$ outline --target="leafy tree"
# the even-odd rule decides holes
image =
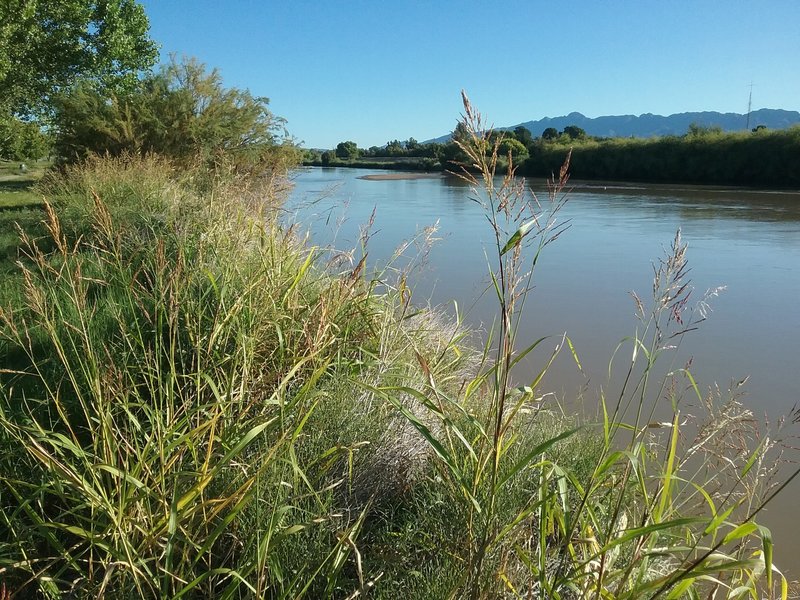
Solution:
[[[1,0],[0,7],[0,107],[4,112],[27,116],[49,111],[54,94],[65,87],[73,85],[78,77],[91,79],[97,86],[111,90],[131,89],[136,83],[138,74],[154,65],[158,55],[156,44],[148,37],[149,22],[142,6],[134,0]]]
[[[51,146],[49,137],[44,133],[37,123],[24,121],[8,113],[0,116],[0,158],[15,161],[40,159],[48,154]]]
[[[558,133],[557,129],[552,127],[547,127],[542,133],[541,137],[545,140],[554,140],[558,138]]]
[[[433,142],[429,143],[420,145],[419,156],[421,156],[439,160],[442,154],[443,144]]]
[[[523,126],[519,126],[514,129],[513,133],[515,138],[526,147],[532,144],[533,138],[530,130]]]
[[[284,128],[284,120],[273,115],[268,108],[268,98],[254,97],[247,91],[224,87],[218,70],[207,72],[205,66],[191,58],[180,63],[173,61],[156,73],[143,78],[133,90],[109,95],[84,80],[59,98],[56,108],[57,152],[64,161],[80,160],[92,153],[108,153],[115,156],[124,153],[159,153],[180,162],[201,160],[210,165],[224,163],[242,169],[254,168],[276,160],[298,160],[296,149],[288,142]]]
[[[406,151],[403,145],[400,141],[395,139],[386,143],[386,156],[402,156],[406,154]]]
[[[404,145],[406,148],[406,153],[410,156],[418,156],[422,146],[418,141],[413,138],[409,138],[405,141]]]
[[[470,136],[469,132],[466,127],[463,123],[459,121],[451,135],[452,141],[458,141],[465,142],[469,140]]]
[[[565,127],[562,133],[570,138],[574,140],[581,139],[586,139],[587,135],[585,130],[577,126],[573,125],[570,125]]]
[[[507,156],[510,152],[512,159],[523,159],[528,157],[528,151],[525,145],[515,138],[506,138],[499,143],[498,152],[501,156]]]
[[[724,132],[720,126],[705,126],[695,123],[690,123],[686,136],[691,137],[700,137],[717,134],[721,134]]]
[[[321,153],[321,161],[323,165],[327,165],[334,161],[336,157],[334,152],[327,150]]]
[[[356,143],[352,141],[346,141],[344,142],[340,142],[337,146],[335,152],[336,157],[343,159],[353,159],[358,157],[359,151]]]

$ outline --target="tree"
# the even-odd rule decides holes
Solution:
[[[512,159],[523,159],[528,157],[528,151],[525,145],[515,138],[506,138],[501,141],[498,147],[498,154],[505,157],[511,154]]]
[[[706,126],[695,123],[690,123],[687,133],[687,137],[701,137],[721,134],[723,131],[720,126]]]
[[[286,136],[283,119],[275,116],[268,110],[268,98],[253,97],[248,91],[224,87],[218,70],[207,71],[204,65],[191,59],[178,63],[173,61],[158,72],[142,79],[132,91],[108,95],[84,80],[59,97],[56,107],[55,124],[57,132],[56,149],[61,159],[70,162],[82,159],[91,153],[107,153],[113,155],[128,153],[158,153],[180,162],[202,161],[212,166],[223,162],[239,169],[256,167],[279,157],[289,159],[292,152],[299,158]]]
[[[415,138],[411,137],[404,143],[406,153],[410,156],[419,156],[422,151],[422,146]]]
[[[585,130],[577,126],[573,125],[570,125],[565,127],[562,133],[570,138],[574,140],[579,139],[586,139],[587,135]]]
[[[456,126],[451,135],[452,141],[461,141],[462,143],[467,142],[470,138],[470,133],[465,125],[460,121],[459,121]]]
[[[545,140],[553,140],[557,139],[558,135],[559,135],[557,129],[552,127],[547,127],[542,133],[541,137]]]
[[[0,159],[16,161],[27,160],[37,160],[47,155],[50,149],[50,139],[35,122],[27,122],[8,114],[0,115]]]
[[[387,142],[385,150],[387,156],[402,156],[406,154],[406,151],[403,145],[400,141],[395,139],[391,141]]]
[[[344,159],[353,159],[358,157],[359,153],[358,148],[356,143],[352,141],[347,141],[341,142],[337,145],[335,152],[336,157]]]
[[[114,91],[129,89],[136,84],[138,73],[154,66],[158,55],[157,46],[148,36],[149,23],[142,6],[133,0],[3,0],[0,5],[0,110],[5,113],[28,116],[49,112],[53,96],[61,89],[73,85],[78,78],[91,79],[97,86]]]
[[[525,146],[529,146],[533,142],[533,138],[530,130],[523,126],[519,126],[514,129],[513,133],[515,138]]]

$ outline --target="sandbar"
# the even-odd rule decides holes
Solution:
[[[409,180],[418,179],[439,178],[443,177],[443,173],[401,172],[399,173],[390,173],[365,175],[358,177],[358,179],[371,180]]]

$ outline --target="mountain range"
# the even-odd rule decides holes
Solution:
[[[723,113],[711,111],[680,113],[664,116],[647,113],[638,116],[634,115],[604,116],[590,118],[578,112],[573,112],[565,116],[529,121],[506,127],[497,127],[498,130],[512,130],[520,126],[527,128],[535,138],[540,136],[544,130],[551,127],[561,131],[567,126],[574,125],[584,129],[588,135],[603,137],[646,137],[670,135],[684,135],[688,130],[690,125],[694,124],[705,127],[720,127],[724,131],[738,131],[762,125],[770,129],[783,129],[800,123],[800,112],[777,109],[760,109],[751,112],[749,116],[737,113]],[[449,141],[450,134],[427,141],[443,143]]]

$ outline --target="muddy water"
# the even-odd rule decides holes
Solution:
[[[724,285],[725,291],[710,300],[712,311],[697,331],[686,335],[669,368],[689,362],[703,393],[717,385],[724,391],[733,383],[749,378],[739,389],[744,403],[760,418],[773,424],[800,402],[800,192],[705,188],[677,185],[613,184],[576,182],[558,218],[570,227],[543,252],[521,327],[521,339],[555,336],[528,365],[533,371],[565,332],[570,336],[584,369],[579,372],[569,353],[561,353],[544,383],[565,405],[581,397],[583,410],[591,412],[602,389],[612,397],[616,381],[608,381],[608,363],[621,339],[633,334],[637,326],[632,290],[645,300],[651,292],[654,262],[665,253],[679,228],[687,246],[694,303],[708,290]],[[301,172],[287,208],[294,219],[311,232],[315,243],[345,250],[359,247],[362,227],[372,220],[368,245],[370,264],[376,268],[405,268],[414,263],[415,301],[440,305],[452,312],[456,303],[468,324],[486,330],[492,323],[495,308],[487,288],[486,250],[492,235],[479,204],[471,200],[468,187],[454,178],[364,180],[359,178],[376,172],[350,169],[320,168]],[[795,513],[800,503],[800,481],[794,481],[760,519],[773,530],[779,564],[800,578],[800,526]],[[436,224],[435,244],[427,250],[417,234]],[[689,397],[683,412],[695,417],[702,409]],[[412,242],[402,258],[392,260],[395,250],[406,242]]]

